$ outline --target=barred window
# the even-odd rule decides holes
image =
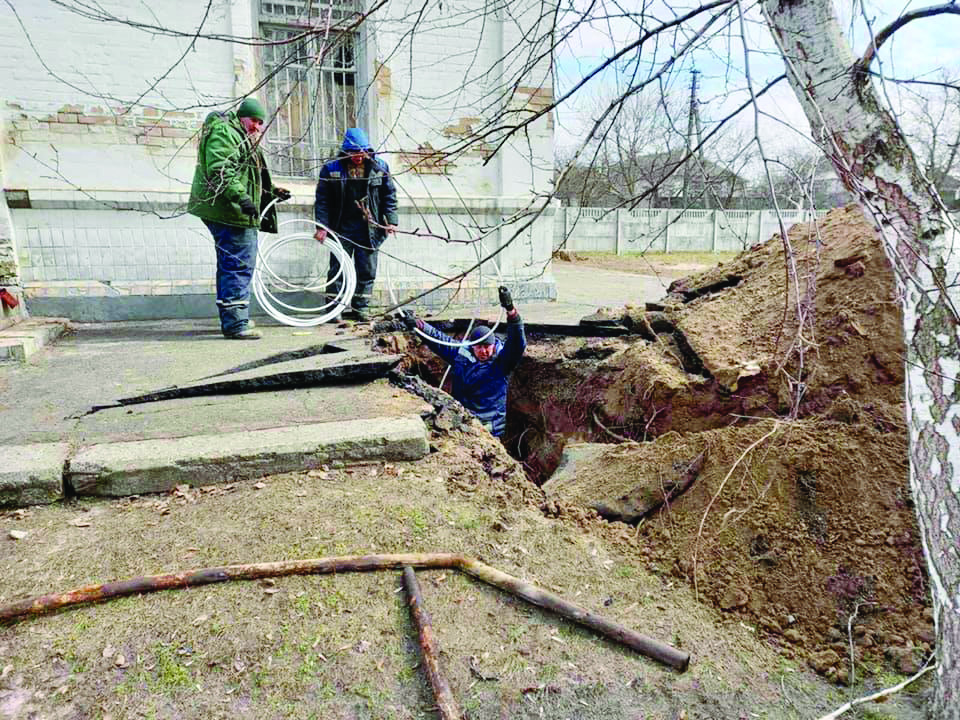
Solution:
[[[336,24],[358,12],[357,0],[340,0],[333,3],[310,0],[288,0],[284,2],[260,2],[260,30],[264,40],[280,42],[262,47],[263,70],[267,81],[264,91],[270,116],[277,114],[264,135],[264,148],[270,157],[270,164],[276,174],[297,177],[315,177],[321,165],[335,155],[345,130],[357,125],[357,36],[352,33],[320,33],[300,38],[305,29],[323,27],[332,6],[331,24]]]

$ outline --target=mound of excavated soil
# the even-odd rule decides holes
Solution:
[[[563,468],[543,486],[549,500],[594,509],[607,517],[635,522],[646,512],[635,542],[654,565],[691,583],[700,596],[734,618],[750,624],[790,656],[801,656],[830,677],[845,677],[849,661],[848,620],[854,615],[852,638],[857,662],[892,659],[897,670],[911,671],[930,648],[932,631],[924,606],[927,597],[922,558],[906,482],[906,435],[878,431],[867,418],[844,421],[813,419],[790,422],[771,421],[683,435],[668,433],[653,442],[579,446],[574,473]],[[688,485],[686,492],[670,497],[672,489]],[[688,483],[678,483],[690,469]]]
[[[610,443],[609,449],[578,445],[554,481],[544,485],[557,507],[591,508],[607,518],[639,525],[637,541],[655,564],[692,582],[701,597],[736,617],[753,622],[789,654],[800,654],[829,677],[844,675],[848,655],[847,621],[854,614],[854,647],[859,658],[887,659],[906,672],[932,640],[921,551],[909,497],[903,405],[902,324],[891,270],[875,232],[856,207],[835,210],[816,224],[794,226],[787,234],[794,258],[788,263],[779,235],[704,274],[676,281],[660,307],[626,308],[622,317],[640,336],[629,339],[547,342],[533,345],[513,378],[506,443],[538,483],[552,476],[568,443]]]

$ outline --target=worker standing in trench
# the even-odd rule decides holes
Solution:
[[[491,328],[481,325],[475,326],[468,338],[471,342],[481,340],[470,346],[469,352],[449,336],[407,311],[402,314],[403,320],[408,329],[419,329],[425,336],[427,346],[450,365],[453,378],[452,395],[496,437],[503,437],[506,421],[506,399],[510,373],[516,368],[526,348],[526,340],[522,319],[513,304],[511,294],[505,286],[499,286],[499,302],[507,313],[507,338],[504,343],[494,336]]]

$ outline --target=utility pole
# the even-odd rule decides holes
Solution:
[[[686,146],[687,154],[691,155],[700,144],[701,134],[701,125],[699,113],[697,95],[699,70],[691,69],[691,75],[690,98],[686,139]],[[693,159],[691,156],[684,165],[683,178],[683,198],[684,206],[688,208],[693,192],[692,181]],[[706,189],[706,180],[705,167],[703,163],[702,148],[696,152],[700,165],[700,173],[705,178],[704,189]],[[703,200],[709,208],[709,198],[705,195]]]

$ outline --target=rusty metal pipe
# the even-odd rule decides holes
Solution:
[[[439,653],[430,616],[424,605],[420,586],[413,568],[407,565],[403,570],[403,579],[405,588],[408,595],[411,614],[418,631],[418,637],[424,661],[424,668],[431,686],[433,690],[441,720],[461,720],[462,716],[454,698],[449,685],[440,668]]]
[[[107,600],[115,597],[236,580],[249,580],[290,575],[325,574],[344,572],[365,572],[406,567],[444,569],[458,569],[484,582],[558,614],[680,671],[685,671],[689,663],[689,654],[629,629],[567,601],[560,597],[466,556],[454,553],[427,553],[329,557],[303,560],[234,565],[142,577],[96,585],[89,585],[66,592],[43,595],[0,606],[0,622],[48,613],[65,607]]]

